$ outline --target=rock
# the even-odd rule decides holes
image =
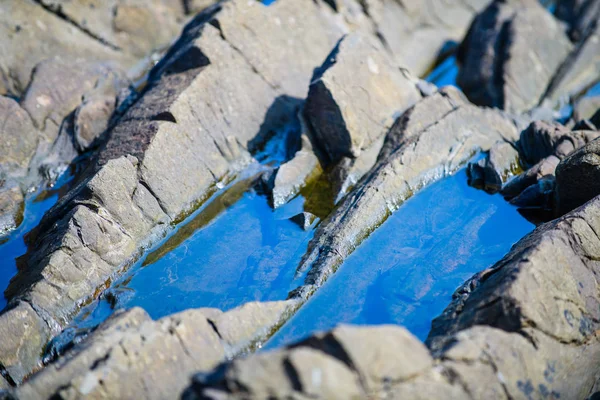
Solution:
[[[290,218],[291,221],[295,223],[299,226],[304,230],[306,231],[310,229],[318,218],[317,216],[309,212],[303,212],[301,213],[296,215]]]
[[[349,35],[342,38],[323,65],[316,71],[311,83],[304,111],[304,115],[318,143],[324,150],[328,157],[328,163],[336,163],[343,157],[357,158],[362,151],[387,132],[397,116],[418,101],[420,94],[416,86],[394,63],[379,45],[360,35]]]
[[[569,27],[569,36],[574,41],[578,41],[584,38],[589,31],[600,17],[600,1],[594,0],[559,0],[556,5],[555,16],[559,19],[567,23]]]
[[[206,8],[216,3],[216,0],[185,0],[183,1],[186,12],[186,14],[194,14],[202,11]]]
[[[562,159],[566,154],[560,155],[556,153],[560,144],[565,140],[569,140],[571,136],[570,131],[562,125],[554,123],[549,123],[541,121],[535,121],[530,124],[527,129],[521,132],[520,138],[518,143],[519,149],[523,162],[528,166],[533,166],[545,158],[551,155],[556,155]],[[583,144],[576,143],[578,142],[573,136],[573,146],[579,147]]]
[[[106,61],[110,60],[126,69],[134,64],[136,57],[108,45],[87,32],[85,28],[73,24],[44,7],[44,3],[31,0],[6,0],[0,6],[0,51],[3,55],[0,66],[0,94],[8,93],[19,97],[28,86],[34,67],[44,60],[60,55],[63,60],[71,62],[80,60],[95,61]],[[74,2],[60,2],[68,7],[75,3],[84,4],[81,0]],[[112,11],[106,7],[107,15]],[[105,2],[95,2],[99,4]]]
[[[555,19],[535,0],[512,1],[506,2],[496,0],[477,16],[461,46],[458,57],[461,67],[456,80],[470,100],[479,105],[494,107],[515,112],[524,112],[538,105],[557,71],[573,47]]]
[[[588,120],[593,117],[596,111],[600,110],[600,95],[596,96],[587,96],[580,99],[576,102],[574,109],[573,118],[578,121],[581,120]]]
[[[491,193],[495,193],[501,190],[504,183],[510,178],[518,174],[521,168],[519,162],[519,154],[517,150],[511,143],[500,141],[493,145],[486,157],[476,162],[468,163],[467,172],[469,180],[469,185],[482,188]]]
[[[36,335],[54,336],[67,324],[83,302],[96,296],[105,287],[107,280],[138,254],[139,249],[168,227],[170,221],[183,215],[220,180],[249,161],[248,148],[259,145],[255,138],[266,138],[289,123],[295,116],[297,101],[292,97],[305,97],[313,67],[323,61],[342,34],[339,23],[328,6],[308,0],[277,2],[268,8],[259,3],[241,0],[226,2],[196,17],[185,30],[180,39],[151,73],[143,95],[124,114],[110,131],[97,160],[80,179],[80,184],[47,213],[36,230],[29,237],[29,252],[19,261],[20,269],[5,292],[10,305],[25,298],[49,324]],[[0,362],[7,368],[33,369],[31,360],[6,359],[0,356]],[[40,355],[42,347],[25,334],[21,339],[25,347]],[[7,309],[1,317],[10,319],[11,310]],[[4,344],[0,342],[0,355],[4,354]]]
[[[38,134],[27,112],[15,101],[9,97],[0,96],[0,118],[3,122],[0,129],[0,179],[9,175],[24,176],[30,161],[34,154],[38,143]]]
[[[285,204],[297,195],[303,187],[322,172],[318,159],[313,151],[311,143],[305,133],[301,137],[302,144],[300,150],[296,152],[293,158],[279,167],[276,171],[271,195],[272,199],[273,207],[277,208]]]
[[[590,122],[598,128],[599,126],[600,128],[600,109],[598,109],[594,115],[590,118]]]
[[[154,321],[142,309],[137,308],[117,313],[106,321],[81,343],[77,344],[66,355],[31,377],[26,383],[14,390],[18,398],[49,398],[55,395],[72,398],[129,398],[144,393],[144,397],[158,399],[169,397],[183,390],[193,372],[211,369],[229,353],[234,354],[228,346],[240,347],[254,340],[263,339],[273,325],[280,323],[284,312],[291,304],[287,302],[251,303],[219,315],[213,322],[206,318],[206,309],[188,310]]]
[[[600,343],[596,333],[599,326],[600,300],[597,289],[598,259],[600,239],[595,233],[600,223],[600,197],[556,221],[542,225],[517,243],[505,257],[492,267],[476,275],[457,290],[449,307],[435,320],[427,343],[430,354],[420,341],[401,328],[381,326],[365,327],[341,326],[328,333],[320,333],[286,348],[254,355],[223,364],[212,373],[196,375],[184,395],[185,399],[205,398],[210,399],[309,398],[328,398],[332,397],[330,384],[315,392],[315,382],[331,382],[336,379],[338,391],[352,389],[347,395],[361,398],[448,399],[481,398],[508,399],[587,398],[597,390],[597,366],[600,361]],[[299,352],[315,354],[306,365],[297,361]],[[306,381],[306,371],[310,367],[314,379]]]
[[[561,161],[557,168],[556,172],[558,211],[561,215],[580,206],[600,194],[600,188],[598,178],[600,178],[600,143],[597,139],[589,143]]]
[[[598,130],[596,126],[586,119],[578,121],[573,127],[573,130]]]
[[[532,185],[534,185],[543,178],[554,176],[556,168],[560,161],[558,157],[554,155],[549,155],[527,170],[512,179],[505,184],[502,189],[501,192],[505,198],[509,200],[515,198],[526,189]]]
[[[19,186],[13,182],[5,183],[0,182],[0,236],[13,229],[19,226],[23,219],[24,203],[23,193]]]
[[[291,297],[307,297],[315,288],[320,286],[354,249],[405,200],[426,185],[456,170],[479,151],[488,151],[498,140],[515,141],[519,132],[512,120],[497,111],[477,108],[466,102],[456,89],[447,86],[434,95],[423,99],[399,118],[388,133],[379,161],[359,186],[344,198],[329,217],[320,224],[298,268],[298,274],[309,269],[304,285],[291,293]],[[417,116],[426,116],[425,120]]]
[[[77,143],[79,151],[85,151],[107,130],[109,121],[115,109],[116,101],[115,96],[105,95],[101,95],[85,99],[75,112],[74,119],[74,131],[75,139]]]
[[[453,0],[442,3],[413,0],[403,1],[401,4],[392,0],[367,0],[360,3],[371,24],[370,30],[378,35],[385,45],[395,57],[398,64],[407,68],[413,73],[419,76],[424,76],[430,71],[441,56],[452,50],[452,45],[463,38],[473,17],[488,4],[490,0],[475,0],[461,1]],[[335,1],[344,15],[343,1]]]

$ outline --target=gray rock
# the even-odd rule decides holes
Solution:
[[[533,166],[509,181],[502,188],[501,192],[506,199],[512,199],[516,197],[530,186],[535,184],[542,179],[547,177],[554,176],[556,168],[561,160],[556,155],[551,155],[543,159]]]
[[[600,17],[600,2],[596,0],[559,0],[556,5],[555,16],[566,23],[569,28],[569,36],[574,41],[578,41],[585,37],[589,31]]]
[[[301,213],[296,215],[290,218],[291,221],[295,223],[299,226],[304,230],[309,230],[313,226],[315,222],[318,218],[317,216],[309,212],[303,212]]]
[[[573,118],[578,121],[581,120],[587,120],[591,119],[598,110],[600,110],[600,95],[596,96],[590,96],[584,97],[578,100],[575,105],[574,109]]]
[[[477,108],[466,102],[455,88],[442,88],[439,93],[424,99],[406,112],[394,125],[388,134],[379,162],[357,187],[344,199],[330,216],[320,224],[298,268],[298,274],[309,269],[304,285],[293,292],[291,296],[307,297],[320,286],[354,249],[405,200],[426,185],[456,170],[479,151],[487,151],[499,140],[515,141],[518,131],[513,121],[502,114],[493,110]],[[428,119],[412,117],[428,114]]]
[[[242,347],[256,340],[264,340],[273,326],[281,323],[284,313],[294,303],[288,302],[273,302],[269,303],[250,303],[220,315],[212,321],[208,319],[206,310],[202,309],[185,311],[154,321],[140,307],[117,313],[101,325],[89,336],[56,362],[47,366],[14,391],[18,398],[48,398],[58,395],[64,398],[130,398],[138,396],[142,393],[144,397],[155,399],[172,397],[186,386],[193,372],[211,369],[227,355],[236,355]],[[211,317],[216,314],[208,312]]]
[[[570,139],[571,133],[568,129],[561,125],[556,123],[549,123],[541,121],[531,122],[528,128],[521,132],[520,138],[518,144],[522,160],[526,166],[533,166],[545,158],[551,155],[556,155],[562,158],[565,154],[561,156],[556,153],[560,144],[564,141]],[[583,144],[575,143],[578,141],[573,137],[573,146],[579,147]]]
[[[511,178],[519,173],[521,169],[519,161],[519,154],[515,146],[507,142],[501,141],[493,145],[488,154],[477,162],[469,163],[467,170],[470,185],[481,188],[491,193],[495,193],[501,190],[504,183]]]
[[[48,324],[36,335],[50,336],[58,333],[85,300],[93,298],[105,287],[108,278],[118,271],[174,219],[181,216],[206,195],[214,184],[249,161],[247,150],[293,119],[297,101],[291,101],[290,96],[305,97],[313,67],[321,63],[342,34],[339,23],[328,6],[308,0],[278,2],[267,8],[259,2],[228,1],[200,15],[187,27],[181,38],[155,68],[143,96],[124,114],[109,133],[108,141],[98,156],[98,163],[89,169],[79,185],[48,212],[34,233],[29,236],[29,252],[23,259],[23,265],[4,294],[11,304],[25,298]],[[0,357],[0,362],[8,369],[33,369],[32,360]],[[27,349],[40,355],[42,348],[31,333],[20,338]],[[13,311],[8,308],[1,316],[10,320]],[[0,343],[0,355],[4,354],[4,343]]]
[[[495,107],[516,112],[524,112],[538,105],[555,74],[573,47],[556,20],[535,0],[517,0],[506,2],[497,0],[487,7],[474,21],[459,53],[460,69],[457,80],[459,84],[471,101],[479,105]]]
[[[561,161],[556,170],[558,213],[563,214],[585,203],[600,194],[600,188],[598,179],[600,176],[600,142],[597,140],[592,141]]]
[[[272,195],[273,208],[277,208],[285,204],[297,195],[309,182],[317,177],[322,171],[317,157],[313,151],[311,143],[306,134],[302,134],[301,139],[302,144],[300,150],[296,152],[293,158],[279,167],[275,173],[274,182],[271,195]]]
[[[19,226],[23,219],[24,203],[24,197],[21,188],[14,181],[8,183],[4,182],[0,182],[0,236],[13,229]]]
[[[402,72],[381,46],[366,36],[352,34],[341,39],[326,61],[316,72],[311,83],[304,111],[304,115],[319,145],[324,149],[330,163],[336,163],[343,157],[357,158],[361,152],[386,133],[398,116],[421,98],[415,83]]]
[[[26,111],[20,107],[18,103],[11,98],[0,96],[0,118],[3,122],[0,129],[0,175],[24,176],[30,161],[34,154],[38,144],[38,133]]]

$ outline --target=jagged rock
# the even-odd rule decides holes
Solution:
[[[305,133],[301,137],[301,148],[296,153],[292,159],[279,167],[275,173],[274,181],[271,195],[272,195],[273,208],[277,208],[285,204],[298,194],[302,188],[319,174],[322,173],[317,157],[313,151],[311,143]]]
[[[291,296],[306,297],[328,277],[372,230],[381,223],[406,199],[426,185],[456,170],[479,151],[486,151],[499,140],[516,141],[518,130],[512,119],[496,111],[478,108],[468,103],[456,88],[446,87],[434,95],[423,99],[398,119],[388,134],[378,162],[370,173],[364,179],[361,185],[348,194],[331,215],[320,224],[298,268],[298,273],[309,270],[304,285],[293,292]]]
[[[323,65],[316,71],[311,83],[304,111],[306,119],[320,146],[324,149],[330,163],[336,163],[343,157],[357,158],[362,151],[387,132],[398,115],[418,101],[421,96],[416,86],[399,68],[378,44],[361,35],[352,34],[342,38]]]
[[[394,0],[368,0],[359,2],[371,23],[371,31],[377,34],[385,45],[396,58],[397,62],[419,76],[427,74],[438,60],[439,56],[451,51],[452,44],[462,40],[473,17],[488,4],[490,0],[476,0],[460,1],[454,0],[443,2],[428,2],[416,0],[410,0],[400,3]],[[348,3],[343,1],[336,1],[335,3]],[[343,10],[342,4],[337,7]]]
[[[343,395],[361,398],[444,399],[485,398],[501,399],[588,398],[597,390],[600,343],[596,333],[599,327],[600,303],[596,277],[599,272],[600,239],[595,233],[600,226],[600,197],[556,221],[541,226],[523,239],[496,265],[474,276],[456,292],[450,305],[435,321],[427,342],[431,355],[421,342],[400,327],[340,327],[328,333],[320,333],[287,348],[255,355],[223,364],[211,374],[196,375],[183,396],[187,399],[324,398],[336,398],[330,382],[336,381],[338,390],[351,390]],[[314,355],[305,363],[297,359],[300,353]],[[319,382],[328,382],[319,390],[315,390]],[[313,371],[311,380],[307,371]]]
[[[27,112],[14,100],[8,97],[0,96],[0,118],[3,122],[0,129],[0,177],[8,175],[12,175],[23,176],[36,149],[38,141],[38,134]]]
[[[14,182],[6,183],[0,182],[0,235],[1,235],[19,226],[23,218],[24,199],[22,189]]]
[[[474,21],[460,49],[458,58],[461,65],[457,79],[458,84],[475,104],[499,108],[516,112],[526,111],[538,105],[555,74],[573,47],[557,21],[536,0],[508,1],[494,0]]]
[[[318,218],[317,216],[309,212],[303,212],[301,213],[296,215],[290,218],[291,221],[295,223],[299,226],[304,230],[309,230],[313,225]]]
[[[181,38],[152,72],[145,92],[110,131],[108,141],[99,154],[97,164],[90,167],[80,184],[47,213],[34,233],[29,236],[29,252],[19,260],[20,268],[5,293],[10,305],[25,298],[47,323],[37,335],[55,335],[66,325],[82,303],[100,292],[109,278],[133,257],[175,218],[184,213],[230,171],[234,171],[249,160],[247,149],[256,146],[295,117],[297,102],[292,96],[305,97],[313,67],[321,63],[342,35],[341,27],[328,6],[309,0],[277,2],[268,7],[256,2],[239,1],[225,2],[197,16],[184,31]],[[5,359],[0,357],[0,362],[8,369],[32,369],[31,360]],[[26,334],[20,339],[25,347],[40,354],[42,348]],[[7,309],[2,316],[10,320],[11,310]],[[0,343],[0,355],[4,353],[4,343]]]
[[[554,155],[551,155],[543,159],[533,166],[506,183],[503,187],[501,191],[504,197],[509,200],[516,197],[530,186],[534,185],[543,178],[554,176],[556,168],[560,161],[558,157]]]
[[[185,311],[154,321],[140,307],[117,313],[101,325],[89,336],[56,362],[47,366],[14,391],[18,398],[50,398],[57,395],[66,398],[130,398],[138,396],[142,393],[144,397],[156,399],[172,397],[186,386],[193,372],[210,369],[232,352],[229,346],[238,347],[237,351],[254,340],[262,340],[273,326],[280,323],[286,310],[291,306],[291,302],[273,302],[269,303],[249,303],[210,320],[216,313],[201,309]]]
[[[574,41],[578,41],[585,37],[586,35],[600,17],[600,1],[594,0],[559,0],[556,5],[555,16],[559,19],[567,23],[569,27],[569,36]]]
[[[596,111],[600,110],[600,95],[596,96],[589,96],[579,99],[576,103],[574,108],[573,117],[576,121],[583,120],[588,120],[592,118]]]
[[[517,174],[520,169],[519,158],[519,154],[516,148],[510,143],[502,141],[493,145],[486,157],[481,159],[477,162],[469,163],[467,170],[470,185],[482,188],[491,193],[495,193],[501,190],[502,186],[508,179]]]
[[[554,123],[549,123],[541,121],[534,121],[521,133],[518,145],[522,160],[528,166],[533,166],[545,158],[551,155],[555,155],[561,159],[575,148],[579,147],[585,143],[579,143],[575,135],[571,135],[570,131],[562,125]],[[560,146],[568,139],[572,144],[571,149],[561,149]]]
[[[561,161],[556,170],[558,213],[563,214],[585,203],[600,194],[600,156],[600,143],[597,139],[589,143]]]

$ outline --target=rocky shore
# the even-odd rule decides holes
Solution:
[[[33,192],[53,185],[70,164],[80,164],[69,189],[24,238],[27,252],[16,259],[17,269],[4,293],[8,305],[0,312],[0,393],[7,398],[325,398],[420,398],[592,399],[600,393],[600,263],[600,102],[592,87],[600,82],[600,1],[557,1],[550,10],[537,0],[453,0],[442,2],[379,0],[277,0],[268,6],[256,0],[192,1],[97,1],[9,0],[0,5],[0,117],[0,246],[22,222]],[[435,319],[425,344],[399,325],[341,326],[279,349],[253,354],[335,273],[370,234],[419,190],[466,167],[470,185],[501,195],[538,226],[497,263],[476,274],[457,289],[445,311]],[[252,302],[227,310],[208,308],[191,309],[154,320],[141,308],[120,310],[96,327],[64,340],[64,334],[83,307],[98,299],[149,249],[230,182],[236,182],[236,197],[251,188],[268,197],[272,209],[283,209],[301,195],[305,199],[302,211],[290,220],[314,234],[294,273],[296,285],[282,301]],[[424,79],[445,57],[457,57],[457,86],[437,87]],[[254,165],[262,164],[250,178],[235,181]],[[276,160],[271,153],[274,141],[283,149]]]

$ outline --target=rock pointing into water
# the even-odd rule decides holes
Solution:
[[[133,398],[141,396],[145,398],[158,399],[169,398],[182,391],[189,381],[191,374],[200,370],[210,370],[226,357],[234,355],[256,342],[267,338],[271,329],[284,320],[293,302],[249,303],[225,313],[212,309],[192,309],[153,321],[146,312],[139,308],[118,312],[92,332],[84,341],[78,344],[63,357],[32,377],[15,391],[17,398],[50,398],[54,396],[65,398]]]
[[[518,136],[518,130],[513,120],[498,112],[473,106],[456,89],[448,87],[433,95],[422,100],[403,114],[389,131],[377,164],[358,186],[346,197],[329,217],[320,224],[299,267],[298,272],[308,271],[304,286],[295,291],[292,296],[307,297],[326,279],[355,248],[405,200],[426,185],[456,170],[479,151],[486,151],[499,140],[515,141]]]

